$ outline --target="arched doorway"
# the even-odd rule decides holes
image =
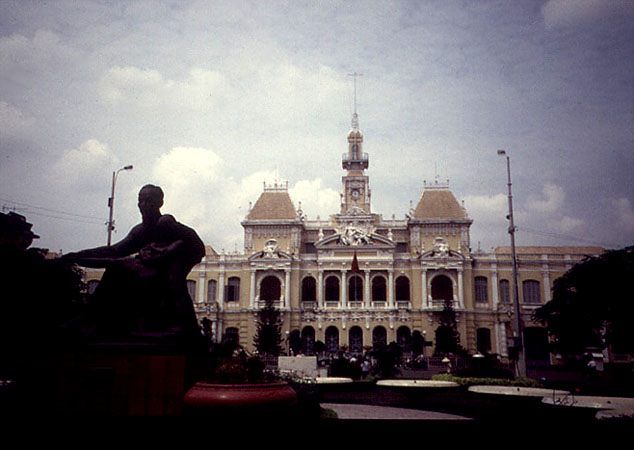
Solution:
[[[334,326],[329,326],[325,332],[326,347],[328,352],[334,352],[332,353],[338,352],[339,348],[339,330]]]
[[[353,326],[349,331],[349,351],[352,353],[359,353],[359,354],[363,352],[363,336],[362,329],[358,326]]]
[[[402,326],[397,329],[397,343],[401,349],[405,352],[409,352],[411,350],[412,338],[410,329],[406,326]]]
[[[351,276],[348,281],[348,301],[363,301],[363,279],[359,276]]]
[[[339,281],[338,276],[330,275],[325,280],[325,301],[339,301],[340,292]]]
[[[260,300],[265,302],[270,301],[279,301],[281,297],[281,282],[277,277],[273,276],[267,276],[261,281],[260,288]]]
[[[438,275],[432,279],[431,284],[431,290],[432,300],[437,301],[453,300],[453,285],[452,280],[448,277],[444,275]]]
[[[491,352],[491,332],[489,328],[478,328],[476,332],[476,341],[477,351],[482,354],[485,355]]]
[[[302,281],[302,296],[301,298],[302,302],[316,302],[316,283],[315,279],[311,276],[306,276]]]
[[[387,297],[386,281],[385,277],[381,275],[376,275],[372,280],[372,301],[383,302],[381,301],[386,301]]]
[[[387,345],[387,333],[386,329],[382,326],[378,326],[374,328],[372,335],[372,344],[374,349],[383,347]]]
[[[315,332],[314,328],[310,326],[307,326],[303,328],[301,335],[302,343],[302,350],[304,354],[308,355],[312,355],[314,352],[315,336]]]
[[[410,301],[410,284],[409,279],[405,276],[398,276],[395,281],[395,297],[396,301]]]

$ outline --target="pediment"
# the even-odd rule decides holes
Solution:
[[[279,250],[273,254],[263,251],[259,251],[252,254],[248,259],[250,261],[254,261],[261,260],[268,261],[287,260],[291,260],[294,258],[289,254]]]
[[[379,247],[383,248],[387,247],[391,248],[395,248],[396,244],[392,241],[384,236],[372,233],[360,235],[355,237],[345,233],[341,233],[331,235],[314,243],[316,249],[335,248],[366,248]]]
[[[464,260],[465,256],[461,253],[457,251],[452,250],[448,250],[445,252],[440,252],[433,250],[422,253],[419,257],[419,259],[430,259],[435,260],[439,259],[452,260]]]
[[[290,260],[293,259],[291,255],[281,250],[280,249],[277,240],[273,239],[269,239],[264,245],[263,249],[259,251],[252,254],[248,259],[250,261],[256,261],[260,260],[267,261]]]

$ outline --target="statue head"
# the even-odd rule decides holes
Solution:
[[[138,199],[138,205],[144,221],[150,220],[160,216],[160,209],[163,204],[164,195],[162,190],[160,187],[149,184],[144,186],[143,186],[139,192]]]

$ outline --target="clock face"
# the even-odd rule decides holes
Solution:
[[[360,194],[359,190],[355,189],[351,191],[351,194],[352,198],[356,199],[359,198]]]

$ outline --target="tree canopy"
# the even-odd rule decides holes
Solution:
[[[440,313],[438,318],[440,325],[436,330],[436,344],[435,353],[440,355],[453,354],[459,354],[464,352],[464,350],[460,344],[460,334],[457,329],[456,313],[453,307],[451,299],[447,299],[444,303],[443,309]]]
[[[634,328],[631,321],[634,314],[634,303],[632,299],[633,262],[634,246],[621,249],[608,251],[598,256],[588,257],[574,266],[563,276],[554,282],[552,300],[535,311],[534,318],[547,326],[548,330],[554,337],[553,350],[563,355],[581,354],[589,347],[604,348],[610,344],[614,353],[634,353]]]
[[[276,356],[280,354],[282,349],[281,346],[282,341],[281,334],[282,323],[279,310],[277,310],[271,300],[265,300],[265,306],[259,312],[256,327],[256,333],[254,337],[254,344],[259,353]]]

